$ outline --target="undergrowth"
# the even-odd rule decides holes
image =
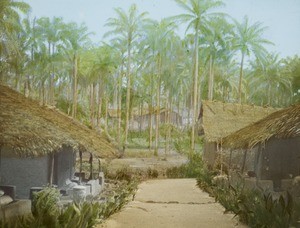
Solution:
[[[77,204],[73,203],[65,207],[60,204],[58,190],[53,188],[47,188],[35,194],[32,203],[32,214],[11,219],[8,219],[0,221],[0,227],[7,228],[17,227],[28,228],[36,227],[55,228],[72,228],[76,227],[85,228],[94,227],[94,225],[102,221],[121,209],[124,205],[130,201],[137,188],[137,182],[133,181],[122,185],[115,191],[110,194],[105,202],[85,202],[81,204]]]
[[[246,224],[250,227],[258,227],[256,228],[265,227],[300,227],[300,200],[292,197],[288,192],[275,198],[272,193],[263,191],[259,189],[246,189],[242,184],[234,187],[229,184],[228,180],[224,179],[225,176],[217,176],[217,173],[210,170],[203,166],[202,171],[197,179],[197,185],[215,198],[215,200],[222,204],[226,211],[232,212],[239,217],[240,221]],[[224,180],[221,184],[214,181],[219,177],[223,178]]]

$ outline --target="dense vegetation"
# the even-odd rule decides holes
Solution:
[[[40,100],[41,104],[55,105],[69,114],[94,128],[101,126],[115,136],[121,147],[127,143],[130,115],[133,108],[144,109],[145,105],[151,110],[155,107],[156,122],[159,122],[159,108],[177,109],[179,113],[188,110],[190,117],[194,117],[190,123],[192,148],[194,148],[195,132],[195,125],[201,99],[215,99],[227,102],[238,102],[261,105],[268,105],[280,107],[289,105],[300,100],[300,57],[293,56],[282,59],[277,53],[269,53],[266,48],[273,43],[263,38],[266,28],[261,22],[251,23],[245,15],[244,21],[236,21],[221,11],[222,1],[189,0],[191,1],[174,0],[182,9],[182,14],[156,21],[149,18],[147,12],[139,12],[135,4],[127,10],[116,8],[114,17],[108,19],[106,23],[108,31],[105,36],[109,41],[98,45],[91,42],[87,26],[83,24],[67,23],[61,18],[29,18],[28,14],[30,6],[23,2],[15,0],[2,0],[0,11],[0,77],[1,83],[7,84],[28,96]],[[150,122],[149,133],[149,145],[157,150],[159,143],[159,123],[153,127]],[[117,112],[118,121],[114,122],[112,127],[107,128],[108,107],[122,110]],[[176,32],[177,24],[185,24],[187,34],[181,38]],[[170,121],[166,119],[167,126]],[[167,130],[168,136],[171,130]]]
[[[17,227],[47,227],[51,228],[60,227],[70,228],[77,227],[93,227],[114,213],[118,212],[123,206],[131,200],[137,188],[137,182],[133,180],[126,182],[120,185],[108,195],[106,201],[102,202],[95,200],[88,201],[78,204],[72,203],[63,205],[60,200],[60,194],[58,190],[54,188],[46,188],[35,194],[32,203],[32,214],[22,216],[10,219],[5,219],[0,221],[0,226],[4,228]]]
[[[300,202],[299,197],[292,197],[289,192],[277,195],[260,189],[250,189],[245,186],[242,178],[234,185],[228,181],[228,175],[220,175],[219,171],[208,169],[204,162],[203,163],[201,154],[195,153],[188,153],[189,162],[178,167],[174,167],[167,170],[167,176],[170,178],[197,178],[197,185],[203,190],[209,193],[218,202],[223,205],[225,209],[225,213],[232,213],[239,218],[239,220],[250,227],[299,227],[300,221]]]

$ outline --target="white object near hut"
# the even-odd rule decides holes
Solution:
[[[81,185],[73,187],[73,202],[79,204],[83,202],[84,200],[85,202],[86,192],[86,187],[84,186],[79,186]]]

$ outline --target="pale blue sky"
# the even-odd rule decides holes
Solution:
[[[91,31],[97,34],[92,38],[96,42],[102,41],[102,35],[109,29],[104,26],[107,19],[115,16],[114,8],[120,7],[127,11],[132,3],[136,3],[140,13],[148,10],[150,18],[159,20],[162,18],[179,14],[184,12],[176,4],[173,0],[23,0],[31,5],[32,9],[31,16],[36,17],[46,16],[51,17],[55,16],[64,18],[65,22],[73,21],[78,23],[85,22]],[[219,10],[227,13],[234,18],[241,21],[244,15],[248,15],[250,21],[254,22],[259,21],[269,28],[264,37],[275,43],[275,47],[269,47],[270,51],[279,52],[281,57],[292,56],[296,54],[300,55],[300,0],[224,0],[226,6]]]

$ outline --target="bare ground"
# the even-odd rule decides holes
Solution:
[[[140,184],[135,199],[126,206],[118,213],[114,215],[103,224],[97,226],[100,228],[146,228],[150,227],[161,228],[175,228],[220,227],[224,228],[235,227],[246,227],[238,222],[236,218],[231,214],[224,214],[224,208],[206,193],[200,190],[196,185],[196,179],[162,179],[160,180],[149,180]]]
[[[115,159],[110,161],[105,164],[108,168],[110,172],[114,172],[123,168],[128,168],[134,171],[140,171],[144,172],[149,169],[153,169],[157,170],[160,175],[159,177],[165,177],[165,171],[169,168],[182,165],[188,161],[187,157],[178,153],[174,151],[170,151],[169,153],[165,154],[163,149],[160,149],[157,156],[153,156],[153,152],[149,152],[148,150],[134,149],[130,149],[126,155],[126,152],[124,158]]]

